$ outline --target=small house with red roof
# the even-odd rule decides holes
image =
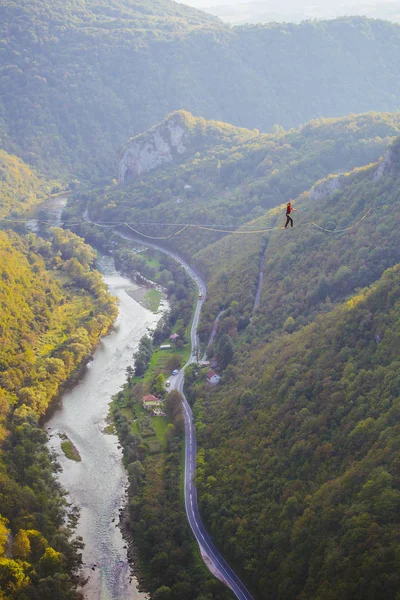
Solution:
[[[150,410],[154,409],[155,407],[159,407],[162,403],[162,401],[150,394],[151,395],[147,395],[142,398],[142,404],[145,409]]]
[[[207,373],[207,383],[214,385],[219,383],[221,378],[218,374],[211,370]]]

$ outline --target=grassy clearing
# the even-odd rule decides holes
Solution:
[[[153,417],[152,420],[153,426],[155,430],[158,441],[162,443],[164,442],[165,438],[165,432],[168,424],[165,417],[160,416],[158,417]]]
[[[155,313],[158,311],[162,297],[162,293],[158,290],[152,287],[146,294],[143,301],[143,305],[149,310]]]
[[[138,398],[134,403],[132,410],[121,408],[120,412],[126,416],[131,426],[131,432],[141,436],[150,446],[154,442],[164,444],[165,440],[165,434],[168,423],[166,418],[161,416],[157,417],[151,417],[149,412],[144,408]]]
[[[141,417],[143,418],[148,416],[150,414],[149,413],[143,406],[140,400],[138,398],[135,403],[135,408],[134,408],[136,416],[139,418]]]
[[[181,367],[186,363],[190,356],[190,345],[186,344],[182,349],[177,349],[173,348],[165,350],[155,349],[152,355],[149,366],[143,378],[144,381],[151,381],[155,373],[156,374],[163,373],[167,379],[171,375],[170,371],[167,366],[168,362],[172,356],[178,356],[181,360]],[[165,340],[165,344],[169,343],[169,340]],[[139,377],[137,380],[140,381]]]
[[[146,263],[150,266],[151,266],[158,271],[160,271],[160,263],[158,259],[154,257],[154,256],[153,252],[149,253],[148,252],[144,252],[143,254],[142,252],[142,256],[146,261]]]
[[[155,350],[152,355],[148,370],[145,375],[145,380],[150,381],[155,374],[162,373],[166,375],[170,375],[167,369],[167,363],[171,355],[170,351],[162,350]]]

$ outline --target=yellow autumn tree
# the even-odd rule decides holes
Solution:
[[[0,557],[4,556],[8,539],[9,533],[9,531],[7,527],[7,520],[4,518],[0,516]]]
[[[14,558],[24,559],[28,559],[30,555],[31,549],[30,539],[29,538],[26,530],[20,529],[16,535],[14,541],[12,548],[12,553]]]

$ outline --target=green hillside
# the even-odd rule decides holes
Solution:
[[[76,517],[54,477],[55,466],[46,448],[46,436],[38,424],[53,399],[76,374],[116,316],[115,304],[93,266],[96,253],[78,235],[113,252],[121,266],[155,272],[172,294],[170,308],[156,337],[174,323],[182,345],[190,317],[187,281],[175,276],[172,260],[134,254],[118,241],[112,224],[123,222],[179,252],[204,273],[208,287],[199,331],[203,350],[218,313],[220,318],[210,355],[222,380],[216,387],[206,384],[207,366],[189,366],[184,382],[193,411],[198,439],[197,485],[201,514],[217,545],[258,600],[400,600],[399,354],[400,348],[400,111],[400,73],[400,25],[362,18],[232,28],[207,14],[168,0],[2,0],[0,14],[0,218],[20,216],[61,185],[76,178],[89,183],[72,197],[64,216],[75,229],[43,228],[41,235],[10,230],[6,221],[0,227],[0,600],[78,600],[81,541],[73,539]],[[135,423],[144,382],[132,391],[133,377],[115,399],[114,412],[130,477],[129,516],[150,588],[158,598],[205,599],[228,595],[199,566],[188,527],[182,527],[179,401],[173,408],[179,427],[152,426],[149,417]],[[284,206],[293,197],[296,228],[283,231]],[[92,221],[104,221],[105,228],[83,222],[86,208]],[[261,266],[260,302],[255,306]]]
[[[208,246],[194,255],[194,259],[209,275],[209,292],[203,313],[201,330],[205,340],[211,329],[213,321],[221,309],[228,309],[233,301],[236,317],[252,318],[255,328],[250,328],[249,335],[268,336],[276,331],[281,331],[289,317],[296,321],[294,328],[301,327],[321,310],[329,310],[329,303],[340,301],[355,289],[372,283],[383,271],[399,260],[396,226],[400,217],[400,210],[396,203],[400,201],[396,175],[397,141],[390,151],[393,168],[381,179],[375,179],[379,163],[356,169],[351,173],[336,177],[330,177],[314,186],[315,190],[300,195],[295,204],[299,211],[295,216],[297,228],[289,233],[281,230],[255,235],[236,233]],[[284,225],[284,206],[280,205],[238,231],[262,230]],[[262,255],[265,259],[260,307],[253,313]],[[312,222],[331,231],[352,226],[370,210],[365,220],[345,235],[333,234],[319,230]],[[329,186],[338,187],[330,194]]]
[[[400,138],[393,143],[383,161],[340,177],[338,188],[332,192],[332,177],[298,199],[295,230],[277,230],[264,239],[266,254],[260,307],[252,314],[257,273],[253,268],[253,287],[244,300],[241,296],[250,287],[244,258],[256,253],[256,245],[247,249],[237,236],[213,245],[206,252],[215,258],[215,268],[228,268],[209,286],[210,302],[216,312],[222,305],[228,308],[221,319],[214,347],[222,379],[218,390],[206,386],[204,371],[190,373],[188,392],[194,407],[199,438],[198,479],[201,510],[215,539],[259,598],[326,600],[397,598],[400,585],[398,562],[398,506],[400,494],[397,466],[398,431],[397,415],[399,395],[400,253],[399,249],[400,199],[398,183],[400,172]],[[313,220],[326,230],[346,230],[341,233],[324,232],[310,225]],[[247,321],[242,304],[247,301]]]
[[[49,193],[58,189],[58,184],[44,179],[36,173],[18,158],[0,150],[0,218],[8,215],[17,216],[22,214],[30,208],[44,200]]]
[[[203,263],[210,262],[211,273],[209,289],[210,297],[204,317],[209,329],[211,320],[219,311],[234,302],[237,316],[244,312],[250,317],[254,303],[261,253],[265,252],[260,308],[255,311],[248,334],[250,340],[254,336],[264,340],[283,331],[288,318],[293,319],[292,330],[300,328],[320,311],[329,311],[332,303],[340,302],[355,290],[371,284],[380,277],[383,271],[399,261],[398,228],[400,221],[400,197],[398,183],[400,164],[398,157],[399,139],[391,147],[383,165],[388,164],[381,177],[377,177],[379,164],[371,165],[339,178],[339,187],[331,193],[323,192],[325,185],[332,182],[329,178],[313,191],[301,195],[296,202],[296,228],[290,231],[278,230],[253,239],[244,245],[239,235],[233,235],[200,253]],[[284,211],[280,211],[280,220],[276,221],[276,209],[254,223],[260,228],[284,223]],[[323,231],[312,225],[312,221],[330,231]],[[242,280],[243,270],[248,280],[251,272],[251,282]],[[349,228],[341,234],[329,232]],[[224,286],[223,281],[229,281],[229,287]],[[365,215],[365,219],[352,228]]]
[[[298,333],[282,336],[271,345],[242,350],[219,392],[198,390],[195,406],[199,439],[198,480],[201,509],[213,535],[259,598],[328,600],[397,599],[400,585],[398,554],[400,483],[398,475],[399,411],[400,270],[398,266],[390,270],[368,291],[363,291],[348,302],[329,312]]]
[[[357,18],[347,18],[323,22],[306,22],[299,25],[281,24],[235,28],[224,25],[213,17],[168,0],[106,2],[98,0],[60,1],[25,0],[23,4],[10,0],[4,0],[0,7],[0,135],[2,147],[48,174],[97,180],[101,177],[114,175],[119,154],[127,139],[147,129],[175,110],[184,109],[208,119],[222,120],[240,126],[268,131],[276,124],[289,128],[319,116],[329,117],[375,110],[399,110],[400,84],[400,27],[387,22]]]
[[[255,136],[239,142],[221,135],[221,144],[204,149],[202,156],[182,156],[123,187],[110,187],[106,193],[87,194],[91,214],[109,220],[186,220],[210,218],[216,223],[233,215],[241,225],[235,232],[213,243],[212,237],[203,237],[204,248],[196,253],[203,230],[177,237],[173,243],[206,269],[209,282],[201,332],[205,341],[216,314],[224,308],[213,349],[222,378],[218,388],[207,387],[205,369],[190,368],[186,381],[188,396],[193,406],[199,443],[197,480],[201,510],[214,539],[258,598],[326,600],[397,598],[400,585],[398,562],[398,510],[400,494],[397,466],[398,363],[400,310],[399,228],[400,222],[400,138],[396,137],[396,116],[370,114],[312,123],[297,131]],[[267,230],[283,223],[283,201],[295,196],[296,228],[248,236],[249,226]],[[253,310],[261,257],[265,251],[264,277],[259,308]],[[248,223],[253,197],[263,216]],[[176,203],[184,183],[191,186],[184,203]],[[219,174],[215,175],[215,163],[220,161]],[[153,226],[149,234],[163,232]]]

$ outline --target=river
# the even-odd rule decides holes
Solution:
[[[80,516],[77,532],[83,539],[85,546],[83,551],[84,575],[90,579],[83,589],[85,600],[143,600],[149,596],[139,591],[137,579],[132,576],[127,558],[126,546],[118,526],[119,512],[126,499],[127,475],[122,463],[122,453],[116,436],[104,433],[109,403],[125,382],[127,366],[132,364],[132,356],[147,328],[154,328],[159,318],[136,302],[132,296],[139,287],[116,271],[110,258],[102,257],[98,266],[111,293],[119,299],[119,314],[113,330],[102,339],[78,383],[62,395],[59,405],[45,425],[47,432],[50,436],[49,446],[56,451],[62,470],[57,477],[68,493],[69,502],[80,507]],[[66,458],[61,450],[61,434],[66,434],[81,455],[81,462],[75,462]]]

